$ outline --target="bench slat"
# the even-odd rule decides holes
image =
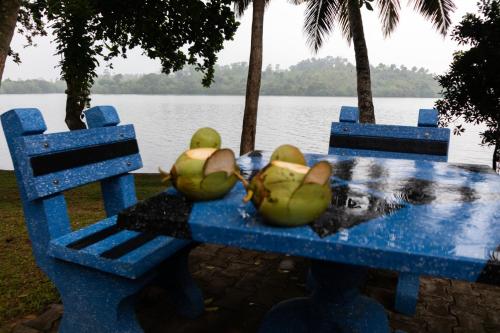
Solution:
[[[420,154],[403,153],[371,150],[340,148],[329,147],[328,154],[333,155],[348,156],[371,157],[390,159],[398,159],[419,160],[423,160],[441,162],[447,162],[447,156]]]
[[[118,226],[114,224],[100,230],[92,234],[86,236],[80,239],[69,244],[67,247],[76,250],[86,248],[111,236],[121,231]]]
[[[129,172],[138,169],[142,167],[142,161],[139,154],[136,154],[91,164],[84,166],[57,172],[33,178],[26,184],[30,187],[27,192],[28,199],[32,200],[60,192],[86,184]]]
[[[156,238],[155,234],[145,233],[140,233],[132,238],[102,253],[100,256],[104,258],[111,259],[116,259],[120,258],[130,252],[137,249],[141,249],[142,246]]]
[[[119,230],[119,232],[112,235],[100,241],[90,245],[88,247],[80,249],[80,252],[94,255],[99,256],[103,253],[133,238],[139,234],[139,232],[130,231],[124,230]]]
[[[376,136],[356,135],[350,135],[336,134],[332,133],[330,140],[330,147],[337,148],[372,150],[380,151],[404,153],[447,156],[448,152],[448,142],[442,141],[422,139],[394,138]]]
[[[95,163],[120,157],[136,154],[139,152],[137,141],[134,139],[130,140],[116,142],[109,144],[89,147],[72,150],[45,155],[35,156],[30,158],[31,167],[35,177],[51,173]]]
[[[166,246],[170,247],[166,251],[173,251],[163,254],[168,255],[173,254],[176,250],[178,245],[180,248],[189,243],[189,241],[187,241],[166,236],[158,236],[141,247],[134,250],[121,257],[119,261],[132,265],[136,265],[141,264],[142,261],[153,253],[160,251],[164,251]],[[180,242],[182,244],[175,244]]]
[[[150,241],[156,238],[157,236],[150,234],[137,232],[133,231],[123,230],[115,234],[114,234],[109,237],[80,250],[84,253],[98,256],[109,259],[117,259],[128,254],[130,252],[138,249]]]
[[[148,270],[149,261],[157,265],[178,251],[188,245],[191,241],[178,239],[165,236],[159,236],[154,239],[143,246],[118,259],[121,264],[125,266],[130,266],[134,267],[134,271],[138,273],[144,272]]]
[[[401,126],[393,125],[369,124],[345,123],[336,123],[332,123],[331,134],[365,137],[382,137],[396,139],[416,139],[436,141],[449,141],[449,137],[450,133],[449,129],[440,128],[424,127]]]
[[[61,246],[66,247],[73,243],[76,243],[83,240],[83,239],[115,225],[116,225],[116,221],[117,217],[113,216],[114,217],[107,218],[99,222],[78,230],[72,232],[63,236],[57,238],[57,244]]]
[[[108,144],[110,143],[135,139],[135,132],[132,125],[124,125],[115,127],[95,128],[66,132],[36,135],[20,137],[19,142],[24,152],[28,156],[43,155],[95,146]]]

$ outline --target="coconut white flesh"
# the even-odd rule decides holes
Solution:
[[[314,165],[309,171],[304,178],[303,184],[307,184],[310,183],[323,185],[327,183],[332,175],[332,169],[331,164],[325,161],[321,161]]]
[[[206,160],[218,149],[212,148],[194,148],[196,149],[191,149],[187,151],[186,150],[186,154],[189,158],[199,160]]]
[[[216,172],[225,171],[228,176],[234,173],[236,161],[235,160],[235,156],[232,150],[228,149],[220,149],[213,153],[207,160],[204,166],[204,173],[203,171],[204,176],[211,174]]]
[[[277,167],[283,168],[298,173],[303,174],[307,174],[310,168],[304,165],[293,163],[276,160],[275,160],[271,162],[271,164]]]

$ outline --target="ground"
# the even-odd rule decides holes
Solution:
[[[288,257],[281,255],[242,250],[214,245],[201,245],[191,252],[190,264],[191,271],[204,293],[207,311],[201,318],[194,320],[182,319],[176,315],[165,291],[157,288],[146,289],[140,296],[137,313],[146,332],[219,332],[224,333],[255,332],[261,319],[273,304],[285,299],[306,294],[305,279],[308,263],[305,259]],[[58,302],[58,295],[50,283],[36,267],[31,256],[30,245],[22,219],[22,212],[12,172],[0,172],[0,263],[0,332],[30,333],[55,332],[63,309]],[[372,271],[364,292],[380,301],[387,309],[392,328],[404,330],[408,333],[432,332],[439,333],[496,333],[500,332],[500,288],[479,284],[422,277],[419,302],[416,315],[411,317],[392,312],[396,279],[394,272]],[[81,226],[103,217],[98,186],[93,185],[68,193],[67,197],[71,218]],[[139,198],[146,198],[161,189],[157,176],[140,175],[136,179]]]

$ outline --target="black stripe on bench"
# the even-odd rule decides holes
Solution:
[[[111,259],[115,259],[119,258],[128,253],[138,248],[157,237],[156,235],[149,233],[142,233],[130,239],[125,242],[120,244],[101,254],[100,256],[104,258]]]
[[[78,149],[39,156],[33,156],[30,160],[34,176],[39,176],[86,165],[112,159],[135,154],[139,152],[137,141],[133,139],[108,144]]]
[[[113,235],[121,231],[121,229],[115,224],[114,224],[97,232],[87,236],[67,245],[67,247],[75,250],[79,250],[85,248]]]
[[[442,156],[446,156],[448,151],[448,143],[445,141],[425,140],[419,139],[407,139],[383,137],[360,136],[348,135],[340,135],[332,134],[330,137],[330,147],[336,148],[359,149],[394,152],[407,153],[422,154]]]

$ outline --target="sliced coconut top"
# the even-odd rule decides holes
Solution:
[[[278,167],[287,169],[294,172],[302,174],[307,174],[308,170],[309,172],[309,167],[299,164],[287,162],[276,160],[275,160],[271,162],[271,164]]]
[[[324,161],[320,161],[311,168],[304,178],[303,183],[305,184],[310,183],[323,185],[328,182],[332,174],[332,168],[329,162]]]
[[[235,156],[232,150],[228,149],[221,149],[214,152],[207,160],[204,166],[203,173],[205,176],[216,172],[225,171],[229,177],[233,172],[234,174],[236,161],[235,160]]]
[[[194,148],[196,149],[191,149],[185,152],[188,157],[192,159],[201,160],[206,160],[218,149],[212,148]]]

